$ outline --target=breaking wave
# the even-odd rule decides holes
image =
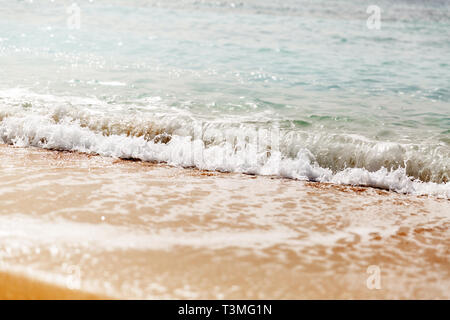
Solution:
[[[121,108],[86,99],[70,97],[71,104],[52,96],[37,95],[32,99],[23,92],[8,95],[3,92],[0,98],[0,142],[24,147],[31,146],[56,150],[76,151],[113,157],[146,161],[162,162],[172,165],[217,171],[276,176],[304,180],[375,187],[415,195],[430,195],[450,199],[450,151],[446,145],[427,145],[374,141],[358,135],[341,134],[302,130],[283,125],[283,122],[266,122],[236,121],[232,119],[210,120],[195,116],[181,109],[168,110],[154,102],[152,109],[141,112],[134,106],[126,112]],[[95,108],[88,107],[95,104]]]

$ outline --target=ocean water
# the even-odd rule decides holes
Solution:
[[[227,1],[81,0],[76,2],[43,0],[13,1],[0,0],[0,142],[14,145],[78,151],[115,157],[167,163],[171,165],[221,171],[277,176],[305,180],[370,186],[406,193],[450,198],[450,2],[442,0],[422,1],[353,1],[259,0]],[[368,28],[369,4],[380,7],[380,29]]]

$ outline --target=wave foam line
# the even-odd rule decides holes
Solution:
[[[260,152],[250,144],[250,148],[253,152],[248,153],[249,145],[235,145],[225,142],[218,144],[207,144],[202,140],[198,139],[192,141],[190,136],[179,136],[175,135],[166,143],[159,143],[147,140],[143,137],[137,137],[122,135],[105,135],[94,132],[76,122],[63,120],[57,124],[50,118],[41,115],[34,114],[21,117],[9,116],[0,121],[0,142],[23,147],[32,146],[56,150],[75,151],[119,158],[161,162],[176,166],[193,167],[206,170],[264,175],[271,175],[296,179],[373,187],[416,195],[430,195],[450,199],[450,183],[423,182],[417,179],[413,179],[408,176],[405,168],[390,169],[382,168],[375,171],[369,171],[364,168],[349,168],[335,172],[328,168],[321,167],[317,162],[313,154],[306,148],[300,148],[294,157],[286,157],[280,151]]]

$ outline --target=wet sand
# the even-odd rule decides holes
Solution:
[[[0,272],[0,300],[12,300],[16,299],[29,300],[49,300],[53,299],[64,300],[90,300],[109,299],[109,297],[101,296],[73,289],[68,289],[67,287],[55,285],[34,279],[33,276],[28,276],[13,274],[15,273]]]
[[[0,145],[0,298],[48,299],[57,298],[88,299],[102,297],[129,299],[368,299],[398,299],[450,298],[450,200],[404,195],[377,189],[304,182],[277,178],[208,172],[73,153]],[[380,269],[380,289],[369,289],[367,268],[372,265]]]

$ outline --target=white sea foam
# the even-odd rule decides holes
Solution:
[[[79,123],[65,119],[56,122],[50,117],[37,114],[30,114],[23,116],[7,116],[0,123],[0,141],[22,147],[32,146],[58,150],[67,150],[98,154],[111,157],[139,159],[145,161],[165,162],[171,165],[190,167],[196,167],[201,169],[277,176],[297,179],[355,185],[369,186],[418,195],[432,195],[450,199],[450,183],[444,183],[422,182],[418,180],[414,180],[407,176],[405,168],[399,168],[391,170],[384,168],[374,171],[370,171],[365,168],[349,168],[335,172],[328,168],[321,167],[317,162],[313,154],[307,148],[301,148],[294,157],[287,157],[279,151],[265,152],[258,152],[258,148],[247,141],[222,142],[217,144],[208,143],[199,139],[192,140],[190,136],[184,136],[172,135],[170,140],[166,143],[158,143],[152,140],[146,140],[144,136],[139,137],[113,134],[107,135],[82,127]]]
[[[278,176],[296,179],[374,187],[419,195],[433,195],[450,199],[449,169],[450,165],[449,151],[447,146],[411,145],[391,142],[373,141],[362,136],[280,128],[279,123],[273,123],[269,126],[242,121],[233,121],[232,117],[218,121],[203,120],[186,109],[168,108],[161,99],[145,99],[145,113],[126,109],[119,105],[111,105],[95,98],[67,97],[37,94],[23,89],[0,90],[0,142],[26,147],[33,146],[47,149],[76,151],[120,158],[128,158],[168,163],[172,165],[219,171]]]

